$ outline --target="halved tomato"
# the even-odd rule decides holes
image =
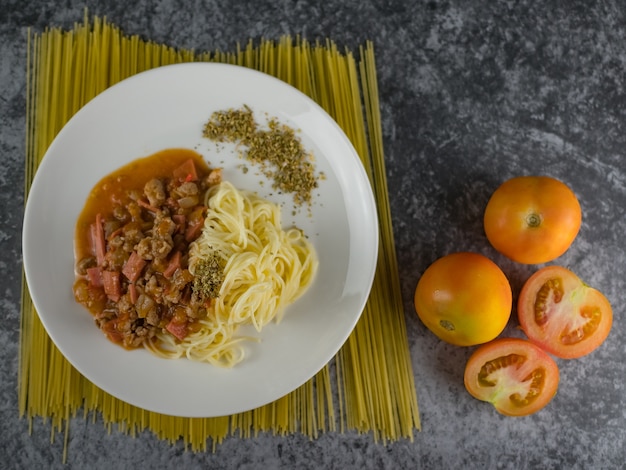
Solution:
[[[599,291],[587,285],[574,273],[565,267],[557,266],[548,266],[539,270],[528,279],[521,290],[518,301],[518,318],[522,328],[530,340],[555,356],[569,359],[584,356],[599,347],[606,340],[612,325],[612,308],[607,298]]]
[[[499,413],[509,416],[524,416],[537,412],[548,404],[557,392],[559,381],[559,370],[557,364],[548,354],[528,340],[516,338],[500,338],[480,346],[470,357],[466,365],[464,376],[464,383],[468,392],[477,399],[491,403]]]

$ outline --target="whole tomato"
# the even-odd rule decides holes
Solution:
[[[517,262],[527,264],[538,264],[551,261],[562,255],[569,248],[579,232],[582,217],[580,204],[576,196],[568,186],[559,180],[546,176],[522,176],[507,180],[493,193],[486,207],[484,215],[484,227],[487,238],[494,248],[509,258]]]
[[[441,257],[428,267],[419,280],[415,290],[414,302],[417,314],[426,327],[442,340],[458,346],[469,346],[489,342],[503,331],[510,317],[512,305],[512,293],[509,281],[501,270],[493,261],[478,253],[460,252]]]

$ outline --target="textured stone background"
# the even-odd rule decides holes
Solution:
[[[5,468],[281,468],[511,468],[623,468],[626,451],[626,338],[624,330],[626,234],[626,8],[621,1],[402,1],[398,0],[254,1],[110,0],[88,1],[0,0],[0,272],[2,276],[0,307],[0,467]],[[303,436],[275,437],[264,434],[249,440],[229,439],[213,454],[194,454],[163,442],[146,433],[135,439],[78,418],[71,422],[68,465],[61,466],[62,435],[50,444],[50,427],[36,420],[31,437],[26,422],[17,418],[17,383],[23,194],[26,35],[28,26],[40,31],[47,26],[69,27],[82,20],[85,5],[93,15],[105,16],[125,32],[181,48],[233,50],[237,42],[297,33],[310,40],[328,38],[354,50],[368,39],[375,42],[391,203],[408,331],[423,429],[412,442],[374,443],[369,436],[329,433],[312,442]],[[588,283],[603,290],[614,306],[615,324],[606,344],[589,356],[575,361],[560,361],[561,387],[553,402],[543,411],[528,418],[506,419],[465,393],[461,373],[472,348],[460,349],[438,342],[416,318],[412,305],[412,292],[422,271],[439,256],[458,250],[474,250],[492,257],[510,277],[515,295],[535,266],[522,267],[504,259],[489,246],[482,231],[481,214],[491,192],[505,179],[519,174],[548,174],[566,181],[578,195],[583,209],[583,227],[572,247],[558,262],[575,270]],[[518,335],[514,318],[504,334]]]

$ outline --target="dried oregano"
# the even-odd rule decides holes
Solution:
[[[252,111],[246,104],[242,108],[217,111],[212,114],[210,120],[204,125],[203,136],[217,142],[229,142],[243,145],[245,149],[241,149],[241,156],[250,162],[258,165],[265,176],[273,181],[273,189],[288,193],[293,193],[294,201],[297,205],[311,204],[312,192],[318,185],[318,178],[315,173],[313,154],[305,150],[295,131],[287,125],[281,124],[275,117],[269,120],[267,129],[262,129],[257,125]]]

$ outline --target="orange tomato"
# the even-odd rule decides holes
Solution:
[[[525,416],[536,412],[545,407],[556,394],[559,382],[559,370],[557,364],[548,354],[528,340],[513,338],[501,338],[481,346],[469,357],[464,374],[464,383],[468,392],[477,399],[491,403],[499,413],[509,416]]]
[[[518,299],[518,316],[521,327],[529,339],[553,355],[563,358],[577,358],[588,354],[600,346],[608,336],[612,325],[612,308],[607,298],[599,291],[585,284],[575,273],[561,266],[549,266],[539,270],[525,282]]]
[[[504,329],[509,319],[512,306],[512,293],[509,281],[499,267],[487,257],[477,253],[461,252],[447,255],[437,260],[427,268],[419,280],[415,290],[414,303],[417,314],[426,327],[442,340],[458,346],[470,346],[487,342],[498,336]]]
[[[562,255],[569,248],[579,232],[582,218],[580,205],[576,196],[568,186],[556,179],[545,176],[523,176],[507,180],[493,193],[486,207],[484,215],[484,227],[487,238],[494,248],[509,258],[517,262],[527,264],[538,264],[548,262]]]

